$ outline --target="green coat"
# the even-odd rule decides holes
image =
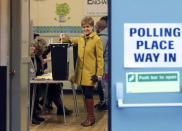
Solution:
[[[74,78],[74,82],[79,85],[86,86],[93,86],[97,85],[91,80],[91,78],[93,75],[102,76],[103,74],[103,67],[104,63],[103,58],[103,50],[102,41],[100,37],[95,33],[97,32],[92,32],[88,37],[87,39],[84,38],[84,34],[81,34],[80,37],[70,40],[68,41],[73,45],[78,45],[78,55],[76,65],[75,73]]]

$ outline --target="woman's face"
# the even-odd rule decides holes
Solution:
[[[83,32],[86,36],[87,35],[91,33],[93,29],[93,26],[92,26],[88,24],[84,24],[82,27]]]
[[[30,53],[34,53],[35,51],[35,46],[32,44],[30,44]]]

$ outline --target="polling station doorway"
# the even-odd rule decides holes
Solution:
[[[177,131],[181,131],[181,123],[182,119],[180,115],[182,111],[181,74],[181,69],[182,65],[181,60],[181,32],[182,28],[181,21],[182,23],[181,14],[181,0],[169,1],[161,0],[159,1],[155,0],[151,1],[139,0],[140,1],[130,0],[116,1],[112,0],[110,5],[111,11],[111,38],[112,46],[111,44],[112,60],[111,67],[112,73],[111,84],[112,88],[111,125],[112,131],[116,131],[120,130],[127,131],[159,131],[163,130],[168,131],[172,130]]]
[[[46,40],[48,44],[55,43],[57,43],[59,39],[59,35],[60,33],[64,33],[69,34],[70,38],[74,38],[79,36],[82,32],[81,24],[80,23],[83,17],[86,16],[90,16],[94,18],[94,22],[96,23],[100,18],[101,17],[107,15],[106,11],[107,9],[107,0],[103,0],[103,2],[97,2],[90,0],[76,0],[78,1],[72,0],[69,1],[65,0],[54,0],[50,1],[42,0],[34,0],[30,1],[30,18],[32,29],[32,33],[39,34],[41,38]],[[69,82],[65,82],[63,88],[65,90],[70,90],[69,86]],[[72,74],[74,72],[73,65],[73,61],[70,61],[69,65],[72,66],[69,69]],[[51,62],[48,63],[48,69],[50,73],[52,69],[51,66]],[[69,57],[73,57],[73,51],[69,51],[72,52]],[[72,101],[70,98],[70,102]],[[49,53],[48,58],[50,55]],[[107,123],[107,119],[106,122],[104,123]],[[64,9],[64,11],[61,10]]]

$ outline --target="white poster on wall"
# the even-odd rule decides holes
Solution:
[[[180,23],[128,23],[124,24],[124,67],[130,68],[151,67],[182,67],[182,24]]]
[[[108,0],[85,0],[84,6],[85,4],[84,12],[85,10],[85,16],[104,16],[108,15],[108,8],[107,3],[108,5]]]

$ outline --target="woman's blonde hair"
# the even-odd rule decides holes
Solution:
[[[89,24],[90,26],[94,26],[94,21],[92,17],[87,16],[83,18],[81,22],[81,26],[86,25],[84,24]]]
[[[38,38],[40,39],[35,40],[35,46],[36,50],[35,48],[35,54],[40,55],[42,55],[44,51],[45,50],[43,49],[47,47],[47,43],[44,39]]]

